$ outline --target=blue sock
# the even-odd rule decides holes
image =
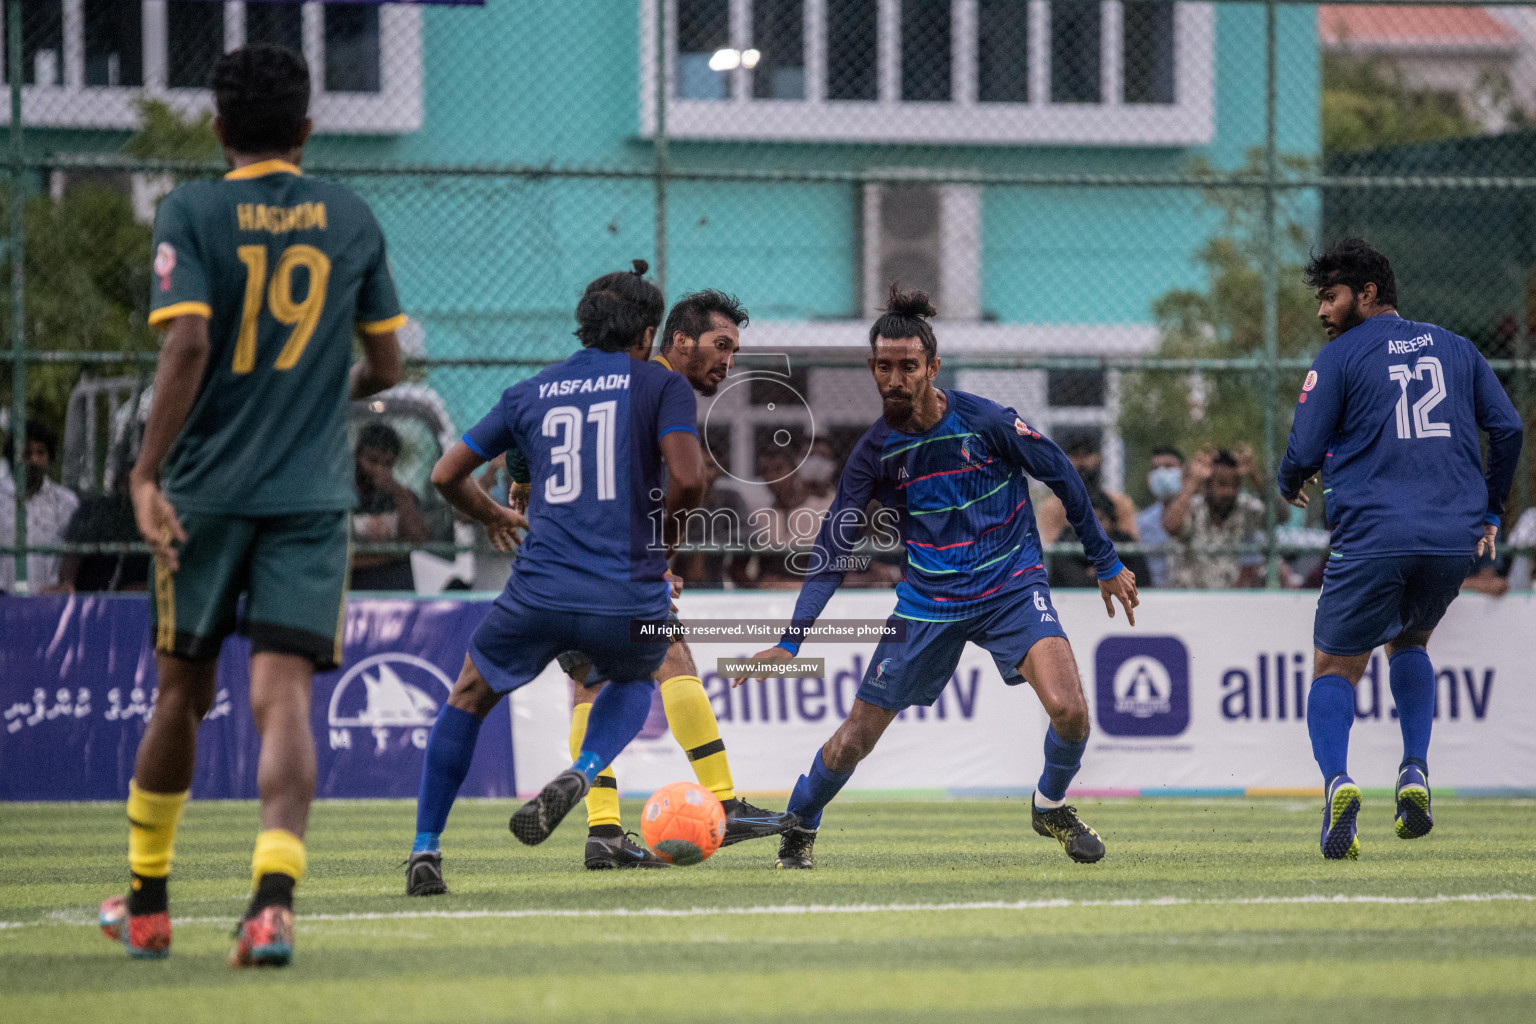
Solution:
[[[1052,801],[1062,801],[1070,783],[1080,769],[1082,755],[1086,748],[1086,739],[1075,743],[1064,741],[1056,732],[1053,727],[1049,727],[1044,740],[1045,765],[1036,787],[1041,796]]]
[[[444,705],[429,735],[418,798],[417,837],[413,852],[437,849],[437,840],[444,828],[451,808],[471,764],[481,722],[476,716],[451,705]]]
[[[411,850],[412,854],[424,852],[436,852],[440,850],[440,833],[434,832],[418,832],[416,836]]]
[[[799,818],[799,827],[811,830],[819,828],[823,810],[844,786],[854,772],[835,773],[825,765],[820,748],[814,755],[809,775],[801,775],[797,781],[787,808]]]
[[[1413,763],[1427,772],[1427,755],[1434,716],[1436,681],[1432,664],[1424,648],[1413,647],[1399,651],[1389,659],[1390,689],[1398,712],[1404,747],[1404,764]]]
[[[590,712],[581,751],[573,766],[591,781],[614,760],[643,727],[650,711],[654,682],[649,679],[629,682],[612,681],[602,689]]]
[[[1331,782],[1335,776],[1346,773],[1349,733],[1355,717],[1354,688],[1344,677],[1334,674],[1316,677],[1311,685],[1306,708],[1308,729],[1315,757],[1326,782]]]

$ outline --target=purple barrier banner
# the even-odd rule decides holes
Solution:
[[[91,595],[67,597],[0,597],[0,800],[112,800],[125,798],[139,740],[154,710],[157,682],[146,596]],[[318,755],[317,797],[415,797],[428,733],[462,665],[469,639],[489,604],[478,602],[358,599],[348,602],[342,668],[315,677],[311,717]],[[201,799],[255,799],[259,744],[249,708],[249,642],[236,635],[226,641],[219,661],[216,700],[200,729],[193,795]],[[493,711],[479,737],[474,763],[461,791],[464,796],[504,797],[516,794],[507,702]]]

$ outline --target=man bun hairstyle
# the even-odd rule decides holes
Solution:
[[[714,289],[706,289],[684,295],[672,308],[667,317],[663,328],[660,348],[664,353],[673,346],[675,334],[680,333],[690,339],[696,340],[713,328],[712,314],[719,314],[739,328],[749,323],[748,312],[736,296]]]
[[[215,64],[209,80],[227,147],[244,154],[284,153],[301,146],[310,102],[311,82],[308,67],[302,56],[283,46],[253,43],[224,54]]]
[[[1377,303],[1386,306],[1397,306],[1397,293],[1394,272],[1386,256],[1357,236],[1341,240],[1320,254],[1314,254],[1305,269],[1308,284],[1315,289],[1338,285],[1348,286],[1357,297],[1368,282],[1377,286]]]
[[[921,339],[926,357],[931,360],[937,356],[937,341],[929,320],[938,314],[928,294],[920,290],[902,291],[899,283],[892,282],[887,305],[870,329],[869,338],[872,350],[880,336],[892,340],[914,337]]]
[[[659,327],[665,307],[664,297],[659,289],[644,277],[650,267],[644,259],[632,260],[632,270],[610,273],[590,283],[585,290],[576,310],[578,329],[574,332],[584,346],[607,352],[621,352],[633,347],[646,329]]]

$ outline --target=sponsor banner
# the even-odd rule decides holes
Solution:
[[[1305,727],[1315,594],[1146,592],[1135,629],[1107,616],[1096,593],[1068,591],[1052,597],[1078,659],[1094,729],[1076,789],[1104,791],[1311,789],[1320,786]],[[117,799],[124,797],[136,747],[156,700],[156,676],[144,597],[0,598],[0,800]],[[312,717],[319,759],[318,795],[325,797],[414,797],[427,736],[487,605],[482,602],[361,600],[348,603],[344,667],[316,677]],[[1436,786],[1536,789],[1535,688],[1523,684],[1536,597],[1464,595],[1455,602],[1430,647],[1439,683],[1431,763]],[[968,646],[936,705],[900,715],[855,777],[854,790],[1029,791],[1039,774],[1046,717],[1028,686],[1006,687],[987,653]],[[872,663],[873,643],[807,644],[806,656],[824,661],[821,677],[755,679],[736,689],[716,671],[718,660],[751,657],[768,643],[694,644],[694,659],[720,720],[737,784],[743,791],[785,791],[841,722]],[[497,797],[534,789],[568,765],[569,683],[555,665],[518,692],[486,723],[463,795]],[[257,744],[248,708],[248,644],[234,636],[220,658],[216,701],[201,729],[194,791],[201,799],[255,797]],[[1378,651],[1358,689],[1349,768],[1360,783],[1380,788],[1392,784],[1401,749],[1386,660]],[[658,699],[641,734],[615,765],[624,792],[646,792],[693,774],[669,732]],[[679,603],[685,619],[788,618],[794,592],[685,594]],[[875,621],[890,613],[891,593],[854,591],[835,596],[828,616]]]
[[[158,682],[144,596],[0,597],[0,800],[76,800],[125,798],[138,742],[154,712]],[[356,600],[348,602],[342,668],[315,677],[311,716],[318,754],[317,797],[415,797],[427,736],[461,666],[470,635],[484,616],[487,603],[398,600]],[[259,743],[249,709],[249,643],[237,635],[226,641],[218,663],[216,699],[200,729],[193,793],[199,799],[255,798]],[[473,766],[461,792],[468,796],[505,796],[514,792],[508,714],[499,707],[482,729]]]
[[[1108,617],[1097,593],[1064,591],[1052,596],[1073,646],[1093,718],[1093,733],[1075,789],[1106,791],[1313,789],[1321,787],[1305,725],[1316,593],[1144,593],[1136,628]],[[1524,724],[1536,719],[1536,688],[1524,684],[1536,597],[1465,594],[1455,602],[1430,646],[1440,685],[1431,756],[1432,780],[1441,787],[1536,787],[1536,738]],[[849,785],[860,790],[1030,791],[1039,775],[1047,719],[1030,688],[1005,686],[989,654],[969,645],[938,703],[900,715]],[[716,710],[738,787],[745,791],[787,791],[844,717],[871,662],[874,644],[806,644],[802,654],[824,660],[824,678],[774,678],[734,688],[715,671],[719,660],[748,658],[770,643],[693,644],[693,657]],[[567,765],[568,682],[554,668],[513,696],[517,778],[524,789],[535,788]],[[1350,759],[1351,774],[1366,787],[1392,785],[1402,749],[1385,656],[1378,651],[1358,689]],[[693,775],[656,707],[646,729],[615,764],[621,790],[640,794]],[[685,594],[679,603],[684,620],[786,618],[792,610],[794,592]],[[890,592],[846,592],[833,597],[827,616],[879,622],[895,604]]]

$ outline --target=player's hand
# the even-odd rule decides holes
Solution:
[[[684,579],[680,576],[668,570],[665,574],[665,578],[670,586],[670,596],[675,599],[680,596],[684,588]],[[673,610],[676,610],[675,605]]]
[[[187,536],[172,506],[154,480],[136,478],[131,481],[131,498],[137,527],[142,537],[150,547],[154,557],[173,573],[179,569],[179,560],[174,543],[186,543]]]
[[[508,505],[514,510],[521,513],[526,513],[531,496],[532,487],[531,483],[514,483],[510,485],[508,495]]]
[[[497,505],[495,516],[483,523],[488,540],[496,551],[503,553],[509,553],[515,550],[520,543],[519,530],[527,530],[528,522],[522,514],[509,508]]]
[[[1498,525],[1490,524],[1484,524],[1483,537],[1479,540],[1476,550],[1477,557],[1482,558],[1485,554],[1490,559],[1496,559],[1496,539],[1499,529]]]
[[[1121,572],[1111,579],[1097,581],[1108,615],[1112,619],[1116,616],[1113,600],[1118,600],[1123,607],[1130,625],[1135,626],[1134,609],[1140,605],[1135,575],[1131,570],[1123,568]]]
[[[1287,503],[1299,509],[1305,509],[1309,506],[1310,500],[1303,487],[1294,495],[1287,496],[1282,494],[1282,496]]]
[[[790,660],[795,656],[786,649],[777,645],[755,654],[751,660],[758,661],[764,660],[781,661]],[[745,676],[732,679],[732,686],[737,687],[745,683],[751,678],[769,678],[765,676]]]

